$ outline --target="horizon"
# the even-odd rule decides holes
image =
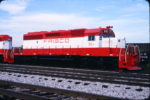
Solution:
[[[127,43],[149,43],[149,6],[146,0],[119,0],[121,1],[109,0],[74,0],[43,0],[45,1],[37,0],[6,0],[1,2],[0,7],[0,34],[5,34],[9,35],[13,37],[13,45],[18,47],[22,44],[23,34],[30,32],[42,31],[63,30],[83,28],[96,28],[100,27],[113,26],[113,31],[114,31],[117,38],[124,38],[124,36],[127,40]]]

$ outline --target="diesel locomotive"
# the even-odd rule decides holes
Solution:
[[[103,67],[104,66],[115,67],[130,70],[140,70],[140,67],[138,67],[138,63],[140,60],[140,54],[138,46],[134,45],[126,45],[126,41],[124,37],[119,39],[115,37],[115,34],[112,29],[112,26],[108,26],[104,28],[101,27],[92,29],[88,29],[84,28],[82,29],[60,30],[49,31],[31,32],[24,34],[23,39],[23,43],[21,47],[17,48],[12,46],[12,40],[11,36],[5,35],[0,35],[0,60],[1,62],[14,63],[26,63],[30,62],[39,63],[59,63],[60,58],[62,60],[61,61],[65,62],[69,60],[74,60],[74,62],[82,64],[87,63],[86,67],[91,62],[93,67],[95,65],[99,68]]]

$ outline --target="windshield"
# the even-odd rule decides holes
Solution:
[[[100,34],[100,38],[103,38],[101,37],[106,38],[111,37],[115,37],[114,32],[110,29],[108,30],[102,30]]]

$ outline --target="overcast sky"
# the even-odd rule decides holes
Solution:
[[[0,34],[8,34],[12,36],[13,36],[13,45],[16,46],[20,46],[22,43],[22,38],[24,33],[36,31],[46,31],[66,29],[85,28],[95,28],[109,26],[113,26],[113,29],[117,37],[126,38],[127,42],[136,42],[140,43],[149,42],[149,18],[148,3],[144,0],[4,0],[0,5]]]

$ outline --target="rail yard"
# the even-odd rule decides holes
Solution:
[[[109,100],[114,99],[114,100],[118,99],[127,100],[125,99],[133,100],[137,99],[138,100],[142,100],[149,99],[150,85],[149,74],[140,73],[126,72],[122,72],[98,70],[77,69],[71,68],[50,67],[40,66],[25,65],[5,64],[0,64],[1,68],[0,71],[0,76],[1,82],[0,80],[1,92],[2,94],[6,94],[11,93],[10,97],[23,98],[27,95],[29,95],[27,99],[32,98],[34,98],[30,100],[49,100],[47,99],[54,100],[86,100],[93,99],[91,100],[104,99]]]
[[[149,13],[150,11],[150,0],[0,0],[0,100],[150,100],[150,25]]]

